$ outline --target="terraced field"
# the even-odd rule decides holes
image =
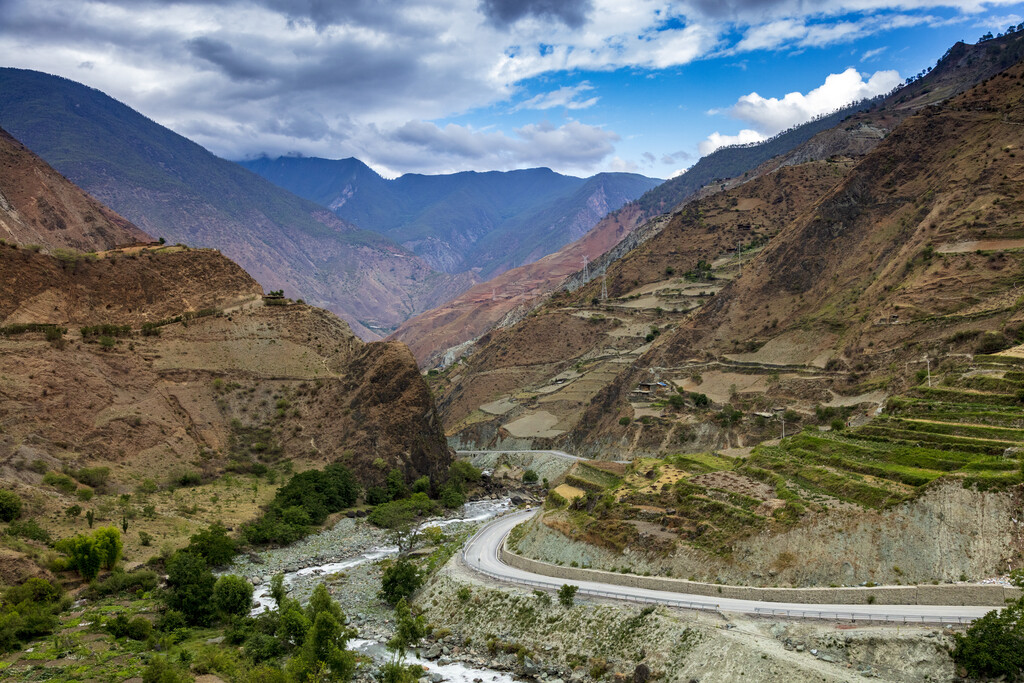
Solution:
[[[685,454],[637,460],[621,478],[589,467],[577,467],[566,482],[588,492],[587,499],[574,503],[573,521],[591,534],[625,520],[645,520],[673,530],[683,542],[717,554],[727,554],[733,541],[768,528],[782,530],[797,522],[806,512],[844,504],[878,510],[916,497],[935,482],[952,480],[983,490],[1004,488],[1021,482],[1024,451],[1024,361],[1010,356],[978,356],[970,366],[933,374],[931,388],[926,383],[886,402],[886,412],[859,428],[836,431],[810,427],[773,445],[759,444],[746,458],[712,454]]]

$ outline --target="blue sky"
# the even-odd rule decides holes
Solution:
[[[618,169],[664,178],[679,172],[718,144],[759,139],[860,97],[877,94],[929,66],[953,43],[1024,22],[1024,3],[999,0],[678,0],[184,0],[0,0],[0,64],[56,73],[100,89],[226,158],[289,154],[336,158],[356,156],[386,175],[547,166],[577,176]]]

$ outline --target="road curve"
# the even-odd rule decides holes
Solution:
[[[592,581],[574,581],[580,595],[589,595],[631,602],[656,603],[685,608],[765,616],[770,615],[834,620],[881,621],[912,623],[968,623],[995,608],[984,606],[880,605],[862,605],[786,603],[720,598],[616,585]],[[512,567],[502,562],[499,556],[499,549],[512,528],[535,514],[539,510],[527,510],[497,518],[484,526],[467,542],[462,553],[463,562],[472,570],[496,580],[544,589],[558,589],[566,580],[533,573]]]

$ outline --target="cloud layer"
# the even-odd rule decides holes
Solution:
[[[227,158],[290,153],[335,157],[357,156],[385,172],[509,168],[535,163],[574,173],[645,161],[616,159],[617,146],[633,132],[609,127],[597,113],[606,100],[601,82],[587,73],[667,70],[718,56],[838,44],[896,28],[931,22],[930,7],[968,15],[1013,2],[1001,0],[682,0],[113,0],[0,0],[0,50],[10,65],[56,73],[95,86]],[[834,75],[815,91],[773,99],[751,94],[737,101],[730,113],[750,126],[735,136],[716,135],[715,141],[762,136],[826,109],[875,91],[877,74],[862,82],[847,73]],[[653,159],[682,157],[652,149]],[[472,115],[484,110],[493,118],[487,123]]]
[[[727,111],[732,117],[751,124],[752,128],[745,128],[736,135],[725,135],[715,132],[699,145],[701,154],[705,155],[722,146],[758,142],[777,133],[821,115],[826,115],[854,102],[888,92],[901,83],[900,75],[894,71],[879,71],[867,77],[852,67],[843,72],[827,76],[823,84],[807,93],[793,92],[787,94],[782,98],[765,98],[755,92],[740,97]]]

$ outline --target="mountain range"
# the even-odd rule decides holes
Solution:
[[[62,174],[151,235],[194,246],[218,248],[241,265],[268,289],[279,289],[341,315],[363,338],[377,338],[414,314],[444,302],[476,281],[470,274],[453,276],[437,272],[416,256],[380,234],[356,228],[323,207],[289,193],[232,162],[219,157],[96,90],[63,78],[32,71],[0,68],[0,125]]]
[[[406,247],[439,271],[454,273],[471,270],[485,280],[508,269],[537,260],[587,233],[603,216],[660,184],[660,180],[630,173],[602,173],[589,178],[568,177],[543,167],[505,172],[464,172],[447,175],[406,174],[388,181],[357,159],[332,160],[294,156],[243,161],[238,163],[287,190],[329,208],[342,219],[385,236]]]

